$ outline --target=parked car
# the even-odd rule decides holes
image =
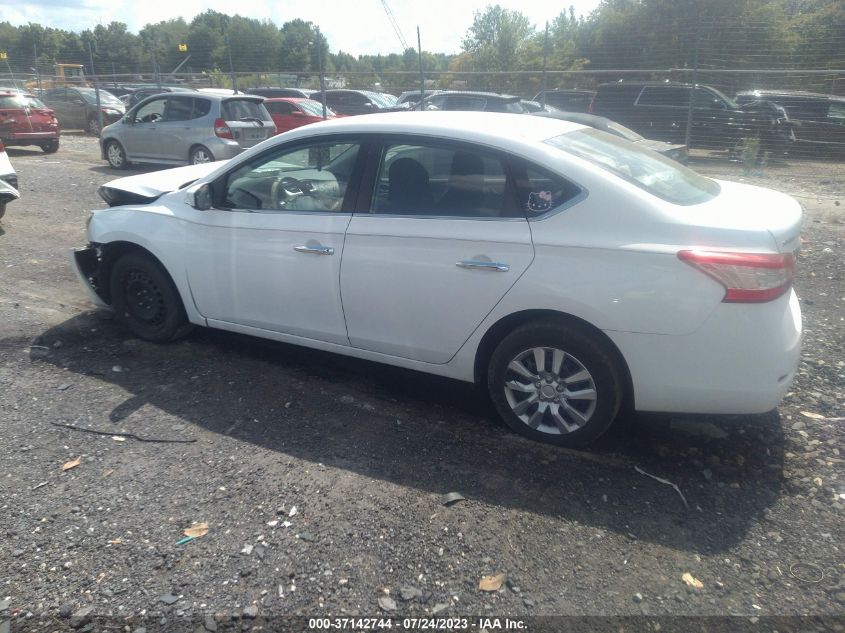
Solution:
[[[132,162],[175,164],[196,164],[231,158],[275,134],[275,126],[260,97],[245,95],[226,96],[203,93],[180,93],[159,94],[148,98],[131,109],[124,118],[104,129],[100,141],[102,156],[113,168],[124,168]]]
[[[2,142],[0,142],[0,219],[4,216],[7,203],[19,197],[18,188],[18,181],[16,173],[9,159]]]
[[[266,98],[300,98],[304,99],[313,98],[314,93],[319,93],[319,91],[310,89],[300,88],[274,88],[254,88],[247,91],[250,94],[262,96]]]
[[[398,104],[396,97],[387,93],[380,93],[362,90],[333,89],[325,91],[326,105],[339,115],[356,115],[380,112],[386,112],[407,109],[407,106]],[[317,92],[310,97],[321,102],[321,94]]]
[[[78,88],[67,87],[44,90],[41,97],[53,110],[61,126],[66,129],[83,129],[93,135],[100,135],[100,125],[97,110],[97,98],[95,89],[82,87]],[[125,106],[118,98],[105,90],[99,90],[100,106],[104,126],[119,120],[125,112]]]
[[[133,107],[150,96],[167,93],[180,92],[198,92],[193,88],[185,86],[148,86],[150,87],[137,88],[130,91],[128,99],[126,102],[127,109]]]
[[[46,153],[53,153],[58,150],[60,138],[60,127],[53,110],[49,108],[40,100],[31,94],[13,89],[0,89],[0,143],[9,146],[39,146]]]
[[[312,123],[323,121],[323,107],[322,103],[309,99],[299,98],[268,98],[263,103],[271,117],[276,128],[277,134]],[[326,116],[328,120],[336,117],[335,113],[327,107]]]
[[[416,90],[411,90],[402,92],[397,99],[397,104],[407,104],[410,106],[415,106],[423,98],[441,92],[438,90],[427,89],[422,92],[418,89]]]
[[[478,91],[440,91],[424,99],[421,106],[417,104],[414,109],[433,110],[505,112],[519,114],[529,114],[542,111],[552,112],[557,110],[550,106],[544,107],[539,103],[522,99],[518,96]]]
[[[552,112],[547,111],[532,113],[536,116],[552,118],[565,121],[569,121],[601,130],[645,147],[683,164],[687,164],[689,156],[686,145],[669,143],[662,141],[647,139],[638,133],[607,118],[580,112],[567,112],[556,110]]]
[[[545,103],[560,110],[571,112],[587,112],[594,96],[596,92],[592,90],[572,89],[557,89],[553,90],[540,91],[532,100],[543,103],[545,95]]]
[[[111,207],[93,211],[87,225],[88,246],[74,253],[76,268],[95,304],[112,307],[119,322],[142,339],[164,343],[184,335],[193,323],[312,347],[484,385],[499,415],[511,428],[534,439],[577,446],[599,437],[624,406],[645,411],[748,415],[773,409],[789,388],[801,353],[801,315],[791,279],[803,212],[788,195],[746,184],[715,181],[619,137],[573,123],[540,117],[471,112],[412,112],[337,119],[291,131],[250,150],[223,165],[202,165],[133,176],[108,183],[101,192]]]
[[[749,137],[759,137],[762,150],[777,154],[785,153],[795,138],[789,118],[784,110],[771,103],[757,102],[741,106],[713,87],[696,85],[694,93],[692,84],[668,82],[620,82],[599,85],[589,113],[607,117],[647,137],[672,143],[684,143],[688,117],[690,96],[693,92],[692,124],[690,144],[691,148],[726,149],[740,153]]]
[[[736,101],[741,105],[763,102],[772,102],[784,108],[795,125],[797,151],[805,150],[809,152],[822,151],[840,152],[845,151],[845,97],[811,92],[784,90],[755,90],[742,92],[736,95]]]

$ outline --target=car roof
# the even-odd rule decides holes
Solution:
[[[270,98],[265,98],[263,103],[286,102],[295,103],[304,102],[308,102],[319,103],[312,99],[301,97],[272,97]]]
[[[484,97],[490,99],[498,99],[508,101],[516,101],[521,99],[520,97],[513,95],[481,91],[454,91],[448,90],[446,91],[440,91],[436,93],[436,96],[446,95],[453,96],[453,95],[460,96],[473,96]]]
[[[508,142],[523,143],[537,143],[586,126],[572,122],[520,114],[458,111],[408,111],[406,112],[378,113],[332,119],[321,123],[318,130],[309,130],[307,126],[298,130],[298,135],[307,136],[316,133],[322,134],[369,133],[421,135],[483,143],[503,148]]]
[[[818,93],[808,91],[792,90],[761,89],[759,90],[748,90],[737,93],[737,96],[766,96],[801,97],[824,100],[831,100],[838,101],[845,100],[845,97],[830,94]]]

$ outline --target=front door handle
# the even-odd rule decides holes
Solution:
[[[309,254],[324,255],[333,255],[335,250],[331,247],[321,246],[311,246],[301,245],[299,246],[295,246],[294,250],[299,253]]]
[[[456,266],[469,269],[486,270],[500,272],[508,272],[510,268],[508,264],[476,260],[464,260],[456,263]]]

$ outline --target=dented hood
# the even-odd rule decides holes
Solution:
[[[175,168],[125,177],[110,182],[100,188],[99,192],[102,198],[113,207],[123,204],[145,204],[155,200],[164,194],[184,187],[220,168],[227,160]]]

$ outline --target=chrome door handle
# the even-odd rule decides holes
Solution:
[[[499,272],[508,272],[510,268],[508,264],[475,260],[464,260],[456,263],[457,266],[463,268],[472,269],[487,270]]]
[[[319,246],[306,246],[302,245],[300,246],[295,246],[294,250],[299,253],[309,254],[324,255],[333,255],[335,250],[331,247]]]

